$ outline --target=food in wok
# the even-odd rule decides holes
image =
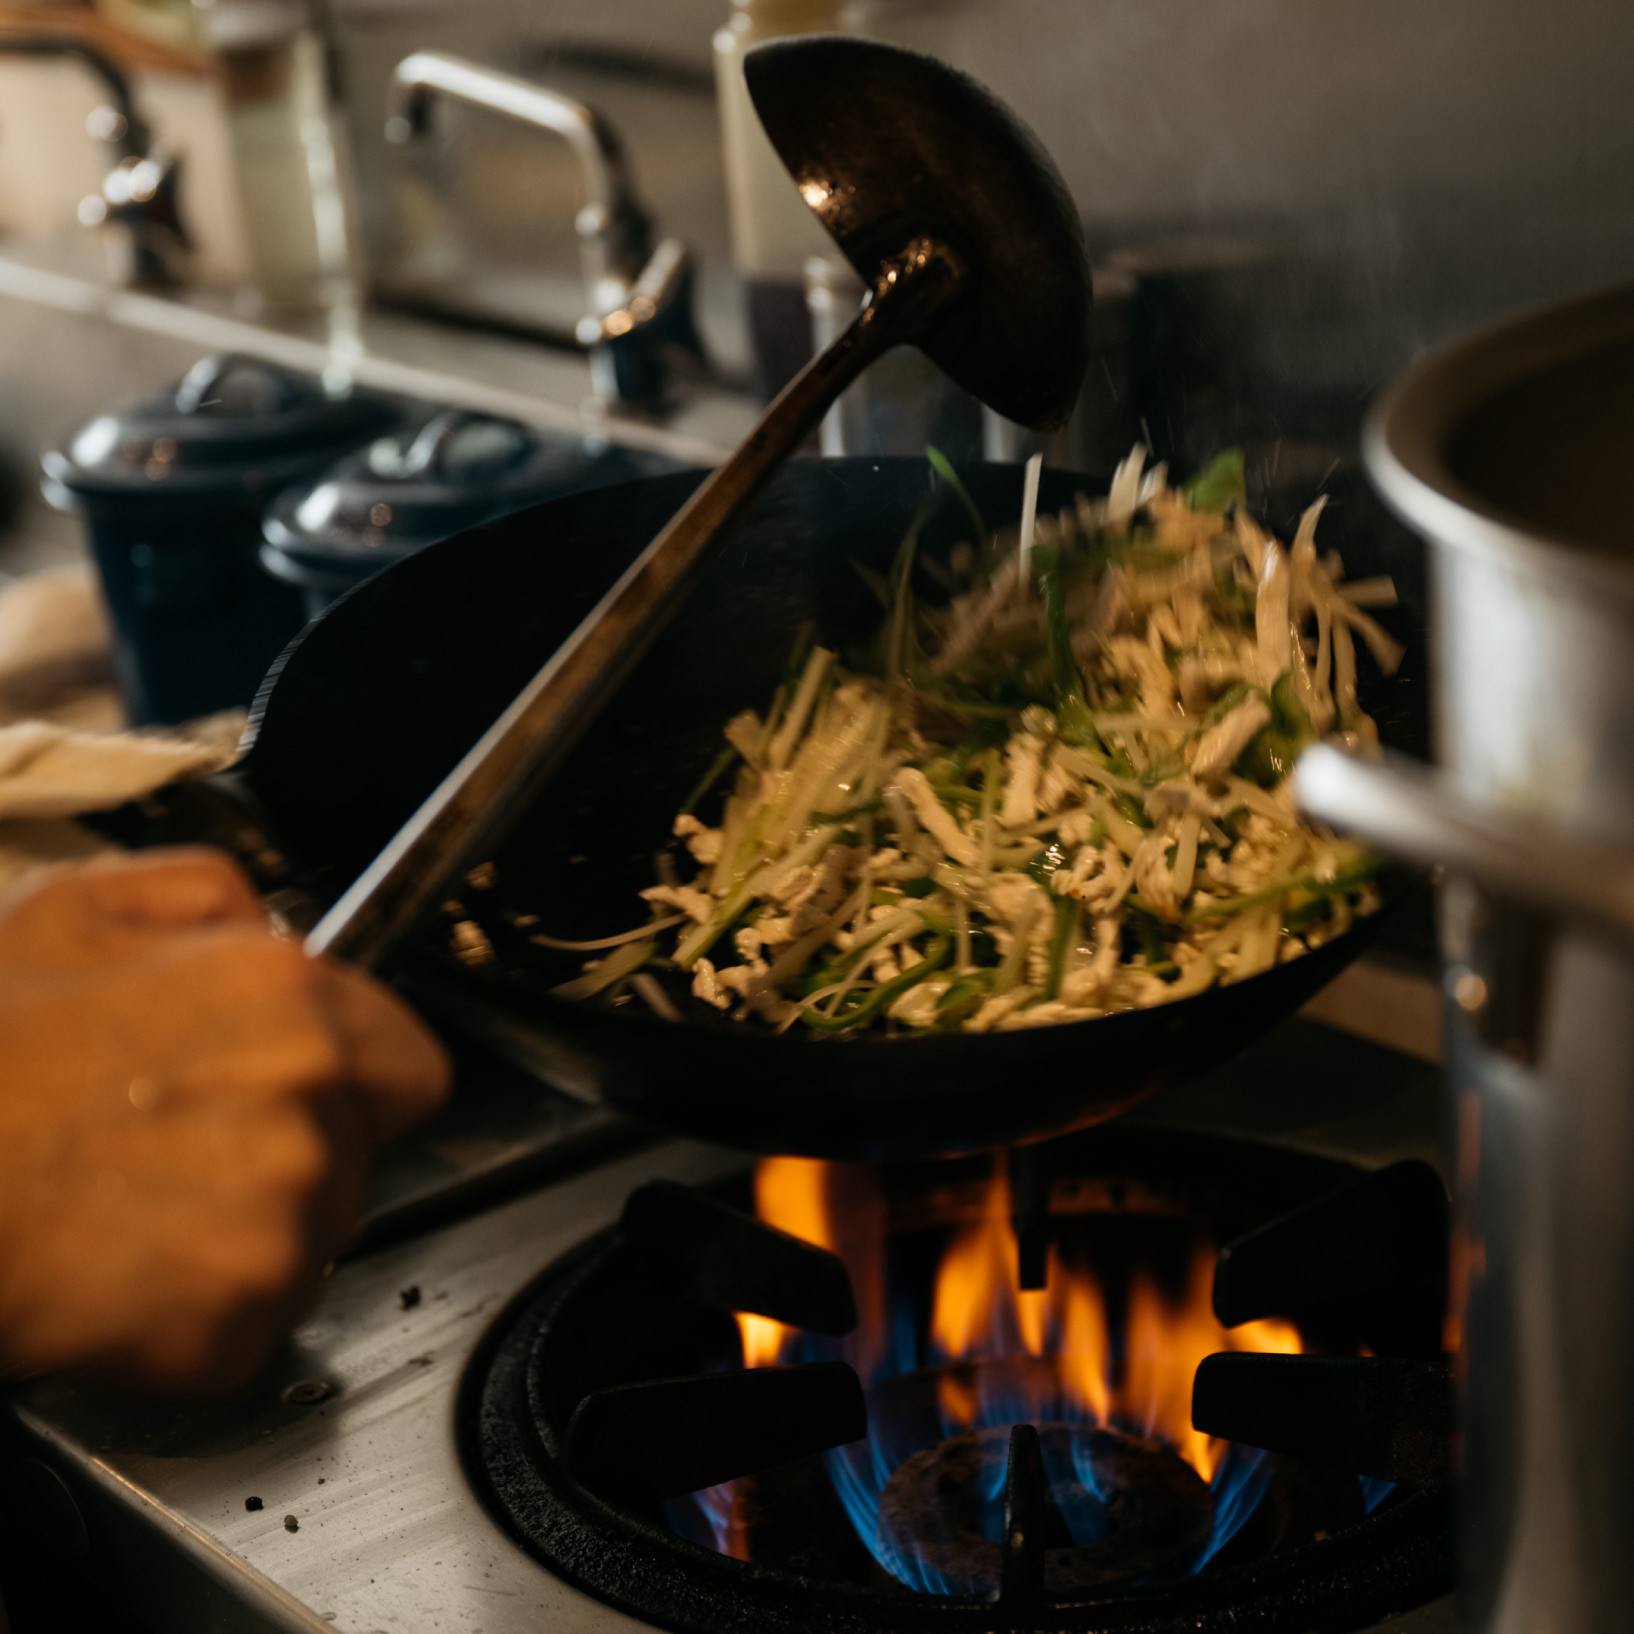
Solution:
[[[781,1028],[991,1031],[1040,1026],[1172,1001],[1306,954],[1378,906],[1379,857],[1298,818],[1286,778],[1302,746],[1322,736],[1365,749],[1378,736],[1357,700],[1357,640],[1389,674],[1402,653],[1366,609],[1395,600],[1388,578],[1345,583],[1339,559],[1317,553],[1318,500],[1285,547],[1247,514],[1240,455],[1230,452],[1181,489],[1138,448],[1118,470],[1108,492],[990,537],[972,504],[973,539],[942,561],[921,560],[911,527],[888,577],[869,575],[884,615],[875,641],[845,656],[816,645],[799,654],[764,714],[746,709],[727,724],[721,758],[673,822],[689,863],[646,890],[650,922],[586,950],[601,955],[559,993],[580,998],[629,986],[664,1005],[650,968],[673,964],[710,1005]],[[939,600],[915,592],[916,570],[941,582]]]

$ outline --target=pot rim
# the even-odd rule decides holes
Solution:
[[[1445,457],[1450,436],[1480,403],[1544,370],[1580,358],[1609,343],[1634,340],[1634,285],[1627,284],[1504,319],[1434,350],[1399,377],[1369,412],[1362,433],[1363,464],[1391,510],[1433,544],[1460,548],[1490,561],[1556,576],[1564,570],[1580,586],[1634,601],[1634,561],[1583,540],[1544,531],[1474,492],[1454,475]]]

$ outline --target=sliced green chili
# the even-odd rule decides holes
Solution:
[[[805,1010],[803,1018],[807,1024],[820,1030],[837,1031],[853,1028],[870,1020],[899,996],[918,984],[946,963],[952,949],[952,936],[939,934],[933,941],[924,958],[896,977],[877,986],[856,1006],[830,1018],[811,1006]]]

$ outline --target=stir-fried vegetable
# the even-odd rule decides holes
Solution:
[[[917,526],[878,589],[888,604],[870,674],[818,646],[804,652],[765,717],[745,711],[726,726],[727,748],[673,825],[697,864],[696,877],[644,891],[655,918],[569,987],[579,997],[626,982],[643,963],[680,966],[703,1001],[785,1027],[991,1030],[1063,1022],[1172,999],[1253,975],[1336,936],[1376,905],[1377,858],[1298,819],[1286,780],[1300,749],[1321,737],[1369,747],[1378,735],[1356,700],[1356,636],[1389,673],[1401,649],[1362,609],[1394,599],[1387,580],[1346,587],[1337,558],[1316,555],[1317,503],[1285,547],[1246,515],[1241,454],[1228,453],[1178,491],[1138,448],[1117,471],[1108,494],[953,551],[951,602],[930,606],[912,593]],[[723,806],[717,785],[737,767]]]

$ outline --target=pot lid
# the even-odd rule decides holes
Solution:
[[[266,494],[333,459],[338,452],[379,434],[399,417],[383,397],[345,387],[336,391],[317,377],[246,355],[227,353],[200,360],[180,381],[133,407],[100,415],[77,432],[63,451],[49,451],[42,460],[48,480],[74,499],[116,498],[227,499]]]
[[[299,562],[337,567],[364,562],[377,566],[488,520],[555,496],[682,468],[662,457],[562,436],[507,420],[455,409],[438,413],[421,425],[387,435],[342,460],[320,478],[287,488],[270,507],[263,529],[267,543]]]

